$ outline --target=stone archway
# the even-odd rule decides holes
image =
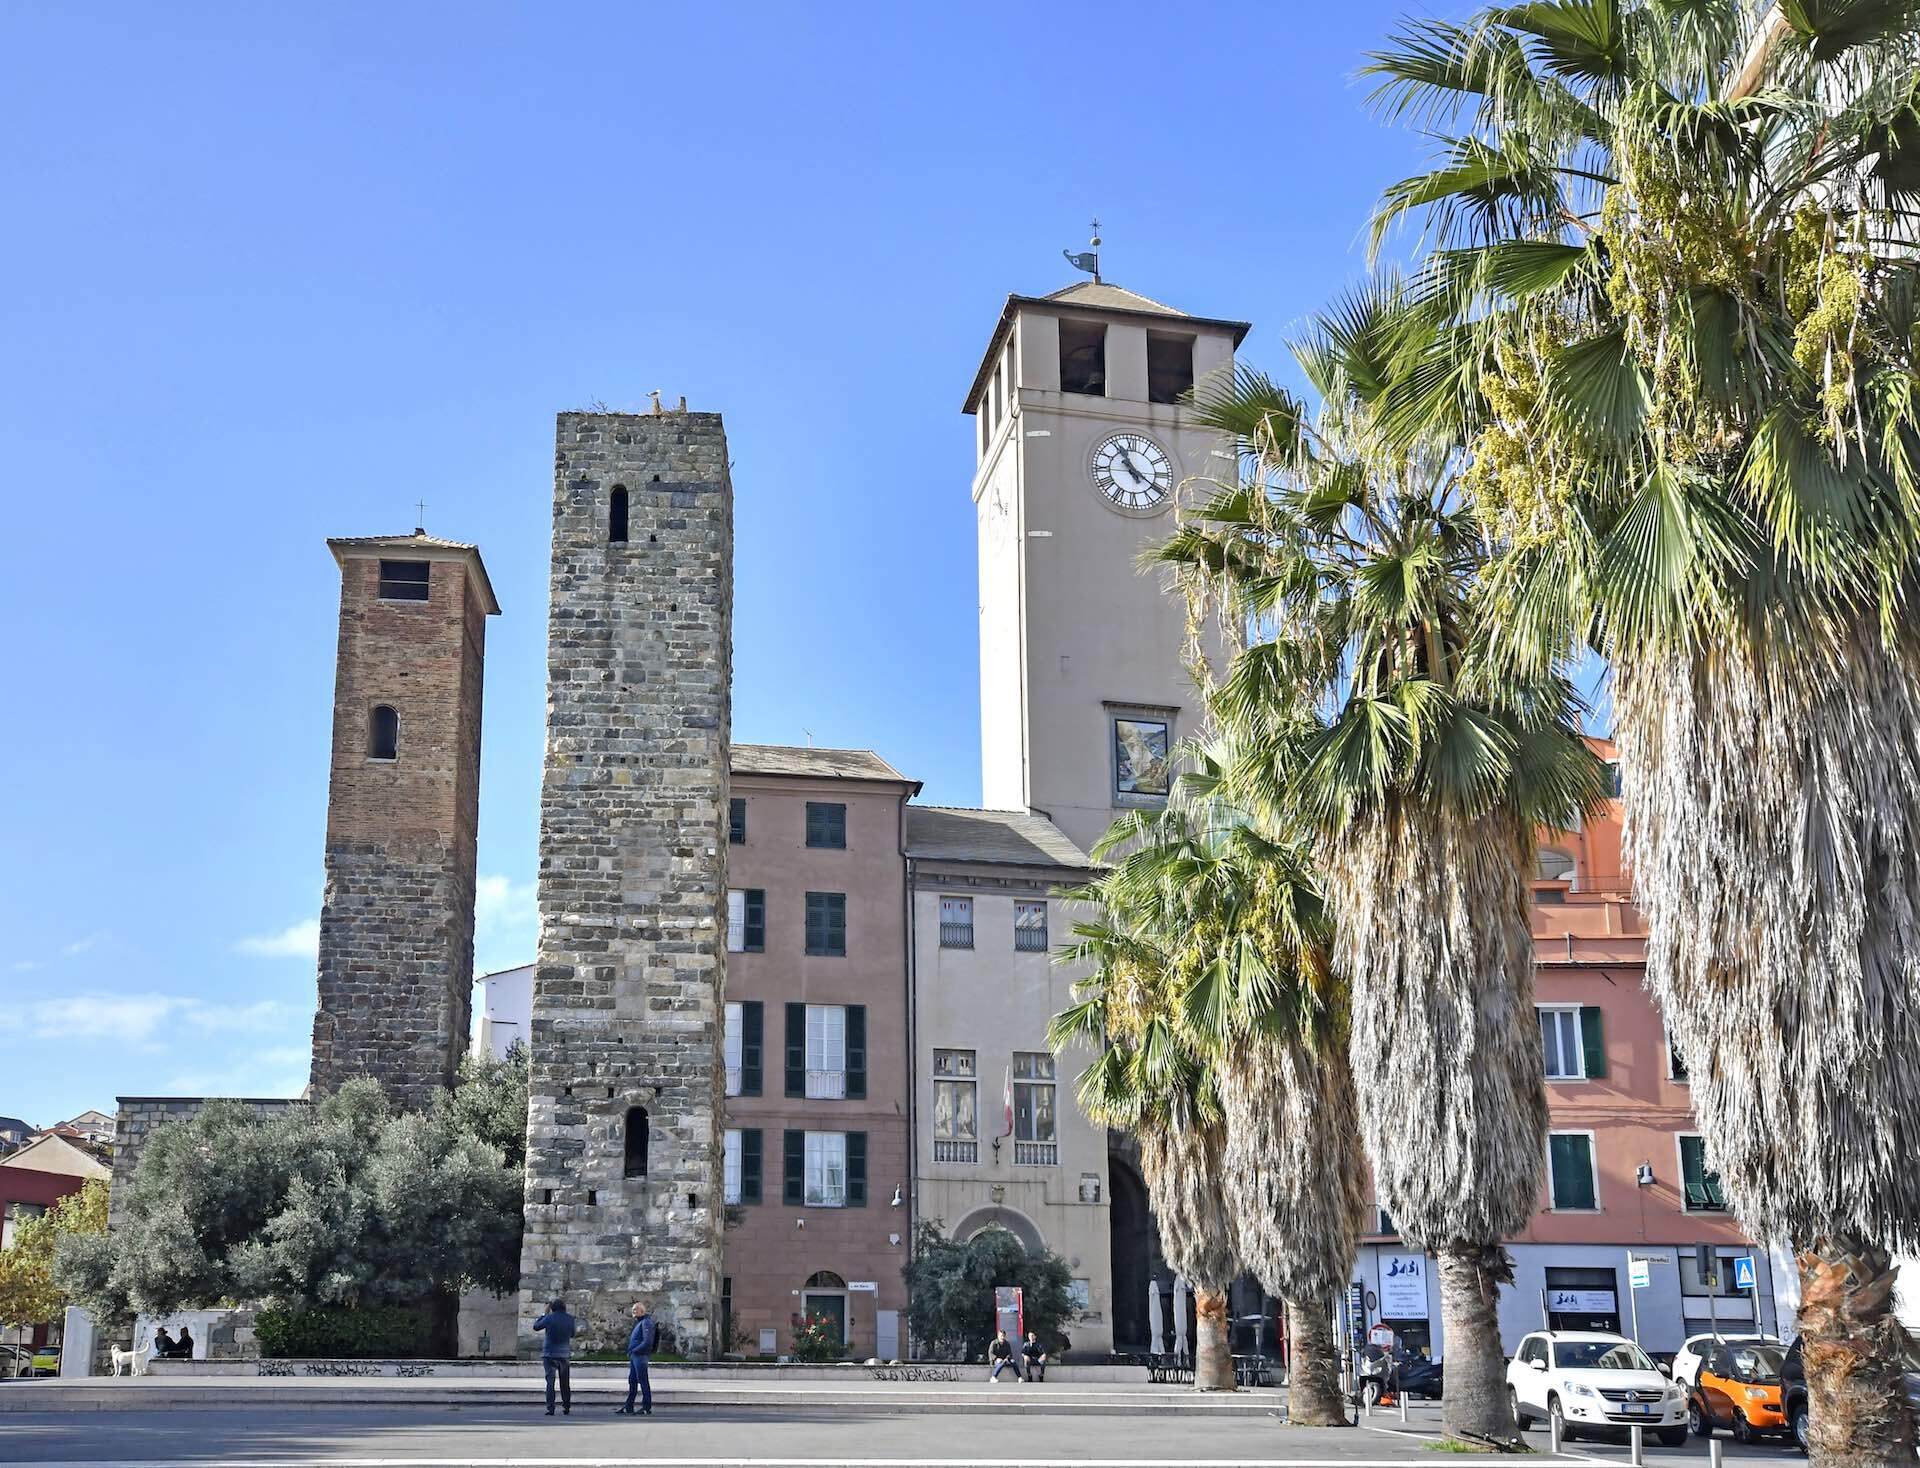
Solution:
[[[1147,1294],[1158,1256],[1157,1234],[1150,1210],[1148,1192],[1134,1164],[1119,1152],[1110,1150],[1108,1160],[1110,1200],[1110,1253],[1112,1273],[1113,1344],[1116,1351],[1148,1349]]]
[[[1029,1253],[1043,1252],[1046,1248],[1044,1237],[1036,1224],[1019,1210],[995,1204],[974,1209],[962,1217],[954,1227],[951,1237],[958,1242],[964,1242],[991,1228],[1000,1228],[1012,1233]]]

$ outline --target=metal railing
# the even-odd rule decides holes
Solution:
[[[965,949],[972,949],[974,945],[974,928],[972,923],[961,923],[943,922],[940,926],[940,946],[944,948]]]
[[[820,1070],[808,1069],[806,1081],[806,1097],[817,1099],[843,1099],[846,1094],[846,1074],[844,1070]]]
[[[1014,931],[1014,946],[1016,951],[1031,952],[1045,952],[1048,948],[1048,934],[1045,928],[1026,928],[1016,927]]]

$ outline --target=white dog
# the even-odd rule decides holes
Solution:
[[[142,1376],[146,1374],[145,1365],[149,1352],[138,1347],[131,1349],[124,1349],[116,1345],[110,1348],[111,1370],[110,1374],[116,1377],[121,1374],[121,1368],[124,1364],[128,1369],[129,1376]]]

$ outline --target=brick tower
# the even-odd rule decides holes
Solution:
[[[548,662],[548,732],[539,846],[540,937],[535,978],[520,1350],[533,1350],[530,1322],[553,1296],[565,1293],[594,1344],[624,1337],[631,1300],[643,1294],[678,1348],[696,1357],[714,1350],[723,1207],[720,1162],[721,1034],[730,705],[732,498],[721,416],[683,411],[650,416],[561,413],[557,425]]]
[[[477,548],[416,533],[409,537],[335,538],[327,542],[341,570],[342,588],[311,1080],[317,1095],[357,1076],[372,1075],[405,1107],[423,1106],[437,1086],[450,1084],[467,1040],[472,975],[483,660],[486,618],[499,610]]]

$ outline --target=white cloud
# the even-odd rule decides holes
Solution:
[[[9,966],[9,971],[16,973],[27,973],[41,970],[45,965],[39,960],[15,960]]]
[[[218,1004],[187,996],[156,994],[127,995],[92,993],[32,1000],[0,1014],[0,1033],[52,1040],[103,1040],[127,1046],[152,1047],[161,1031],[177,1021],[201,1033],[270,1033],[284,1030],[300,1013],[293,1007],[273,1000],[240,1005]]]
[[[476,932],[487,936],[524,929],[530,934],[537,921],[537,891],[533,881],[517,883],[504,875],[481,875],[476,881]]]
[[[252,1052],[232,1064],[209,1068],[183,1071],[166,1078],[159,1087],[168,1094],[214,1096],[298,1096],[309,1080],[310,1051],[304,1046],[273,1046]]]
[[[233,945],[235,951],[249,956],[315,959],[317,955],[320,922],[316,918],[298,922],[277,933],[242,938]]]
[[[104,935],[95,933],[65,944],[61,951],[64,956],[72,957],[81,955],[95,948],[100,942]]]

